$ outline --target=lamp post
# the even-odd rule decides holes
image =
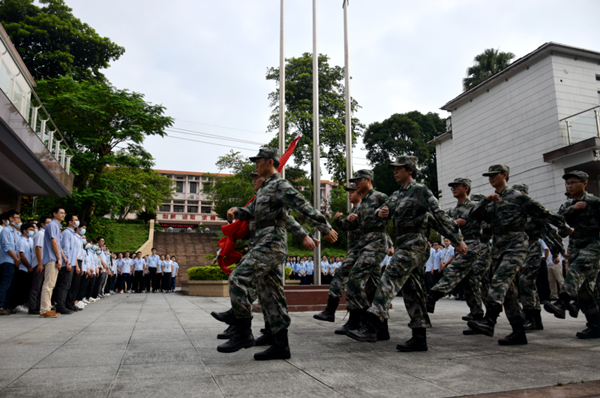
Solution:
[[[349,62],[348,22],[348,0],[344,0],[343,8],[344,10],[344,49],[345,71],[345,103],[346,119],[345,123],[346,137],[346,184],[349,184],[352,173],[353,160],[352,159],[352,129],[351,120],[352,116],[351,111],[350,81]],[[349,213],[352,206],[350,202],[349,195],[347,195],[347,209]]]
[[[321,212],[320,183],[320,156],[319,133],[319,84],[318,79],[319,75],[318,62],[317,39],[317,0],[313,0],[313,72],[313,161],[313,184],[314,208]],[[320,261],[321,255],[321,250],[320,246],[315,246],[313,259],[315,264],[313,273],[315,285],[320,285],[321,281]],[[314,237],[320,241],[320,233],[315,230]]]

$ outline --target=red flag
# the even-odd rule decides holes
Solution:
[[[235,241],[248,237],[249,231],[248,222],[236,220],[233,223],[225,225],[221,227],[222,231],[225,236],[218,242],[219,250],[217,254],[217,262],[220,268],[229,275],[233,272],[228,267],[238,262],[243,255],[235,250]],[[281,156],[278,171],[281,172],[297,146],[297,143],[302,136],[300,133],[289,145],[284,154]],[[256,198],[254,197],[245,205],[247,206]]]

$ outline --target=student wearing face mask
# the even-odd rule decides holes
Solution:
[[[134,269],[134,276],[133,289],[135,293],[141,293],[143,285],[143,279],[145,266],[145,262],[142,256],[141,252],[138,252],[136,257],[133,261]]]
[[[170,254],[166,254],[166,259],[163,265],[162,271],[163,279],[162,286],[162,290],[167,293],[169,292],[171,284],[171,276],[172,272],[173,262],[170,258]]]
[[[45,230],[46,225],[51,222],[52,218],[47,215],[43,215],[39,221],[39,229],[33,239],[33,248],[32,265],[33,269],[31,289],[29,295],[29,315],[40,315],[40,295],[42,286],[44,279],[44,268],[42,258]]]
[[[63,261],[67,261],[61,249],[61,222],[64,220],[66,213],[63,207],[58,206],[53,209],[52,214],[53,219],[50,223],[46,225],[46,229],[44,237],[43,260],[45,276],[42,288],[40,308],[40,317],[47,318],[54,318],[60,315],[51,309],[51,299],[53,291],[55,287],[59,271],[63,265]]]
[[[17,211],[12,210],[5,213],[4,217],[7,218],[10,224],[1,231],[0,236],[1,249],[0,250],[0,315],[10,315],[10,311],[6,308],[9,290],[13,280],[14,275],[21,263],[18,253],[18,244],[20,233],[19,231],[21,226],[20,215]]]
[[[96,242],[92,239],[87,239],[86,243],[84,247],[84,257],[82,263],[82,275],[80,279],[80,284],[79,291],[77,295],[77,299],[82,305],[84,308],[89,302],[87,296],[88,288],[93,276],[92,265],[91,263],[93,251],[93,246]]]
[[[26,306],[28,302],[29,292],[31,287],[32,269],[31,263],[32,261],[32,245],[34,233],[33,225],[30,221],[22,224],[20,229],[21,235],[18,242],[18,251],[21,262],[13,284],[11,295],[10,306],[16,313],[28,313]]]
[[[173,263],[172,274],[171,281],[172,279],[171,290],[173,292],[175,291],[176,279],[176,278],[178,274],[179,265],[176,261],[176,257],[174,255],[172,258]]]
[[[83,273],[82,269],[83,265],[83,260],[85,256],[85,249],[86,239],[85,235],[86,231],[87,223],[81,220],[77,229],[76,227],[76,236],[79,240],[76,244],[76,261],[77,261],[75,269],[73,273],[70,287],[67,294],[66,304],[66,308],[73,312],[83,310],[83,305],[76,299],[79,292],[81,278]]]
[[[56,312],[62,315],[69,315],[74,313],[66,307],[66,299],[71,283],[73,275],[77,267],[77,256],[81,240],[75,231],[79,226],[79,222],[78,217],[74,214],[67,214],[65,220],[67,227],[62,233],[60,241],[62,250],[67,260],[63,263],[58,275],[56,285],[54,291],[56,299]]]
[[[127,292],[131,293],[132,291],[130,273],[131,275],[131,267],[132,261],[130,258],[130,253],[125,251],[125,257],[122,261],[122,267],[121,271],[122,275],[122,283],[121,287],[122,293]]]

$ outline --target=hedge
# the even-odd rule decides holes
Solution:
[[[204,266],[202,267],[195,267],[189,268],[187,272],[190,281],[197,281],[220,280],[228,280],[228,275],[222,270],[217,266]],[[286,280],[290,280],[291,269],[290,267],[286,267]],[[231,269],[235,269],[236,265],[228,267]]]

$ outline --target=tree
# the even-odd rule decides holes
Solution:
[[[0,21],[7,32],[26,65],[36,80],[68,76],[76,80],[91,80],[102,81],[106,79],[99,69],[108,68],[110,61],[118,59],[126,50],[113,42],[108,38],[102,37],[88,25],[82,22],[72,14],[72,9],[67,6],[63,0],[38,0],[43,6],[36,6],[33,0],[1,0],[0,5]]]
[[[319,156],[327,159],[326,164],[327,171],[332,174],[335,181],[345,181],[345,107],[344,68],[337,66],[330,66],[328,56],[320,54],[318,59],[319,69],[319,108],[320,124],[319,128],[321,152]],[[294,155],[295,162],[299,167],[310,163],[312,168],[313,150],[312,130],[313,126],[313,93],[312,54],[304,53],[302,57],[286,59],[286,90],[285,94],[286,112],[286,142],[290,141],[299,133],[303,134],[297,145]],[[279,88],[268,95],[272,109],[268,131],[279,131]],[[358,119],[352,117],[353,146],[365,128]],[[279,68],[268,68],[266,79],[279,82]],[[358,110],[359,106],[356,100],[352,99],[351,107],[353,114]],[[269,144],[277,147],[278,137]]]
[[[150,169],[154,164],[152,156],[142,147],[145,137],[155,135],[162,137],[166,135],[165,129],[173,125],[173,118],[164,115],[165,107],[144,102],[142,94],[118,89],[104,82],[76,81],[69,77],[39,81],[37,91],[44,105],[74,152],[74,157],[71,162],[73,172],[77,175],[74,185],[73,197],[64,200],[77,200],[80,219],[85,219],[93,214],[101,216],[108,213],[119,197],[113,190],[113,182],[105,176],[106,166]],[[119,144],[125,146],[118,149]]]
[[[515,56],[515,54],[508,52],[500,52],[495,49],[491,48],[486,50],[474,58],[474,65],[467,69],[467,77],[463,79],[463,85],[464,91],[471,89],[490,77],[499,72],[507,67]]]
[[[109,168],[106,174],[106,179],[111,181],[112,188],[111,191],[119,196],[116,206],[112,207],[110,213],[121,220],[125,219],[129,213],[139,213],[143,210],[155,213],[160,204],[171,200],[174,188],[170,179],[152,170],[146,169],[123,167]]]
[[[412,155],[417,157],[419,161],[417,180],[423,182],[437,197],[438,191],[435,146],[427,143],[432,139],[443,132],[445,128],[445,120],[440,118],[437,113],[429,113],[425,115],[417,111],[413,111],[405,114],[395,114],[382,122],[371,123],[365,132],[364,141],[368,159],[374,166],[374,185],[381,191],[389,195],[398,188],[392,172],[387,165],[401,155]]]

